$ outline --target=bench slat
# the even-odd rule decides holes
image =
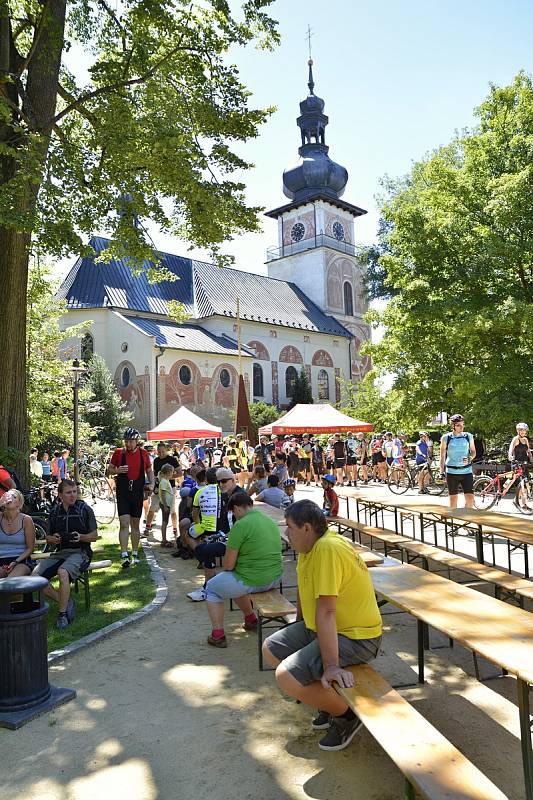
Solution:
[[[112,561],[108,559],[104,560],[96,561],[91,562],[86,571],[92,571],[92,570],[108,568],[112,565]]]
[[[260,616],[266,618],[284,616],[296,612],[297,608],[277,590],[272,589],[265,592],[257,593],[253,593],[250,597],[256,610]]]
[[[367,664],[349,668],[355,678],[356,686],[350,689],[335,687],[349,706],[360,718],[370,733],[425,800],[508,800],[500,790],[452,744],[376,672]]]

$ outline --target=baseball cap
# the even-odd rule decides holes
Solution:
[[[216,470],[216,475],[217,481],[225,479],[225,480],[230,479],[234,479],[235,475],[230,468],[222,467]]]

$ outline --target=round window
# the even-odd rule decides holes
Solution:
[[[127,387],[130,383],[131,378],[130,373],[130,371],[128,367],[124,367],[122,370],[121,377],[121,383],[123,387]]]
[[[343,226],[338,220],[333,223],[332,230],[335,238],[340,241],[344,240],[345,233]]]
[[[221,385],[225,388],[229,387],[231,383],[231,377],[229,372],[227,369],[223,368],[220,372],[220,381]]]
[[[192,380],[192,376],[190,368],[186,365],[182,365],[179,370],[179,378],[180,382],[184,385],[190,385]]]
[[[293,242],[298,242],[302,240],[304,236],[305,232],[305,226],[299,222],[292,226],[291,233],[291,238]]]

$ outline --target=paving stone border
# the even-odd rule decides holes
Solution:
[[[83,637],[59,650],[53,651],[48,654],[48,665],[53,664],[91,645],[120,631],[124,628],[140,621],[159,610],[166,601],[168,596],[168,589],[164,575],[156,559],[150,543],[145,540],[141,543],[156,589],[154,599],[142,608],[126,617]]]

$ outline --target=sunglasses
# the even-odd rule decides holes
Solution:
[[[220,484],[223,484],[228,482],[234,479],[220,479],[222,480],[218,480],[219,485]]]

